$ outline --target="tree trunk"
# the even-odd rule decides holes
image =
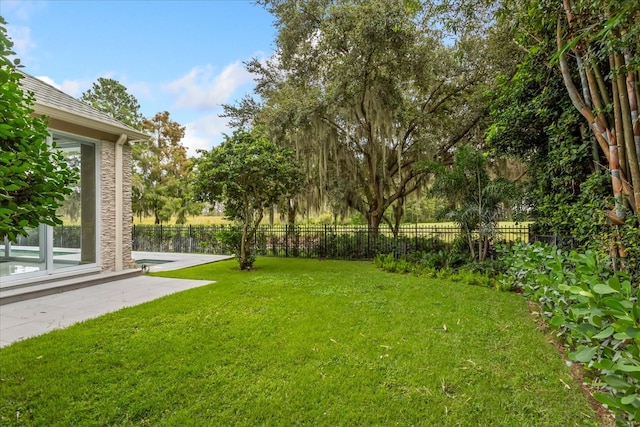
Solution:
[[[287,205],[288,208],[287,213],[287,223],[290,225],[295,225],[296,216],[297,212],[298,204],[297,200],[292,198]]]
[[[370,232],[373,237],[377,237],[379,233],[379,228],[383,218],[377,210],[368,212],[367,216],[367,220]]]
[[[393,208],[394,214],[394,223],[392,229],[393,234],[396,239],[399,233],[399,229],[402,218],[404,214],[404,206],[405,202],[404,198],[399,198]]]
[[[240,270],[248,270],[252,267],[249,262],[250,246],[250,240],[248,234],[248,228],[247,224],[242,224],[242,231],[240,245],[240,249],[239,264]]]
[[[476,258],[474,241],[473,240],[473,235],[469,229],[465,230],[468,243],[471,255],[471,257],[475,260]]]

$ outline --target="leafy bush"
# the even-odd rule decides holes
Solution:
[[[624,272],[612,272],[610,260],[598,256],[592,251],[567,253],[539,242],[533,245],[515,244],[505,261],[509,268],[502,280],[503,285],[521,288],[526,296],[539,303],[542,318],[559,330],[559,335],[564,337],[571,360],[581,363],[594,374],[592,385],[596,390],[594,397],[616,413],[619,424],[635,424],[640,418],[640,320],[637,285],[632,285],[629,274]]]
[[[469,261],[469,256],[461,253],[450,250],[440,250],[436,252],[424,252],[419,262],[422,266],[438,270],[447,269],[455,269],[463,265]]]
[[[494,278],[482,273],[464,269],[456,270],[448,268],[435,268],[431,265],[419,262],[411,261],[405,258],[396,258],[392,252],[386,255],[382,254],[378,255],[374,258],[374,265],[379,268],[387,272],[404,274],[411,273],[418,276],[445,279],[457,282],[463,282],[469,284],[478,286],[491,287],[500,289],[500,283]]]
[[[387,255],[381,254],[377,255],[374,259],[374,265],[382,270],[394,273],[399,273],[404,274],[414,272],[415,274],[418,270],[416,268],[416,264],[409,261],[403,258],[397,259],[392,253]]]

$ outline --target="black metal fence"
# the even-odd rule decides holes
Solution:
[[[446,244],[454,241],[460,234],[458,226],[452,225],[403,225],[396,236],[382,229],[376,235],[365,226],[348,226],[312,225],[310,226],[261,226],[256,234],[255,241],[256,254],[266,256],[342,259],[370,259],[381,253],[394,253],[399,256],[415,252],[438,250]],[[185,226],[143,225],[133,225],[132,235],[134,251],[223,254],[233,254],[233,249],[224,245],[217,237],[218,233],[230,227],[223,225],[189,225]],[[529,241],[529,228],[526,224],[500,228],[499,239],[511,241]]]
[[[53,227],[53,246],[63,248],[81,248],[81,226],[77,225],[61,225]],[[29,236],[17,236],[17,246],[33,246],[38,247],[40,244],[40,228],[36,228],[30,231]]]

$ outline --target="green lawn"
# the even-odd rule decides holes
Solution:
[[[596,416],[563,361],[531,319],[522,296],[467,285],[386,273],[376,270],[372,263],[258,258],[254,272],[238,272],[234,260],[163,274],[167,276],[219,280],[216,284],[183,292],[0,349],[0,425],[94,425],[245,426],[268,425],[351,426],[355,425],[494,426],[556,426],[597,425]]]

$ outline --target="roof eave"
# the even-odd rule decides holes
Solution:
[[[127,136],[130,141],[137,140],[149,140],[150,136],[144,133],[134,130],[112,125],[107,123],[82,116],[40,103],[36,102],[34,106],[33,106],[35,113],[47,116],[52,118],[104,132],[118,136],[124,134]]]

